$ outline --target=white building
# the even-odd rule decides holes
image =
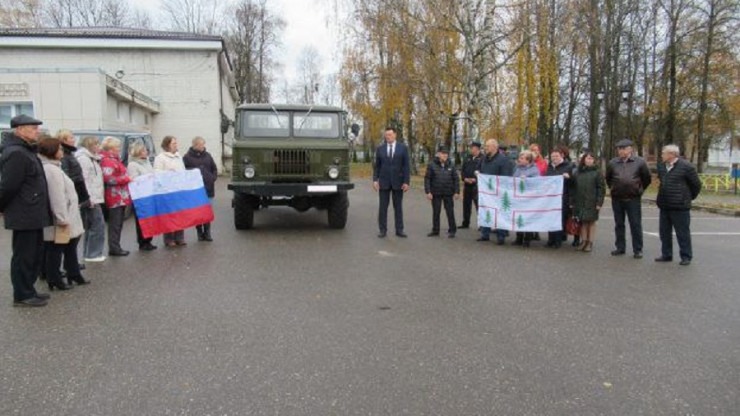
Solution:
[[[10,118],[21,113],[32,115],[44,122],[44,128],[53,133],[62,128],[73,130],[114,130],[151,132],[157,147],[164,135],[173,135],[179,139],[181,154],[186,151],[193,137],[201,136],[207,140],[207,148],[222,169],[224,152],[228,155],[234,128],[222,133],[222,119],[232,120],[239,97],[234,82],[230,61],[222,37],[135,29],[105,28],[66,28],[62,29],[0,29],[0,129],[8,128]]]
[[[708,151],[708,157],[707,164],[709,167],[725,169],[726,168],[730,168],[732,164],[740,163],[740,136],[733,136],[731,141],[730,139],[731,135],[727,134],[712,143]]]

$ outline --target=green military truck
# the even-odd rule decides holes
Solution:
[[[236,109],[232,177],[228,188],[234,192],[232,203],[235,227],[240,230],[253,228],[255,211],[274,205],[291,206],[301,213],[313,208],[327,211],[329,228],[343,229],[346,225],[349,202],[347,191],[353,189],[349,171],[350,155],[346,124],[346,112],[337,107],[296,105],[244,104]]]

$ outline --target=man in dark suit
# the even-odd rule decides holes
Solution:
[[[0,160],[0,211],[4,216],[6,229],[12,230],[12,253],[10,273],[14,297],[14,306],[45,306],[50,295],[37,292],[33,286],[38,276],[43,250],[43,229],[52,223],[46,178],[41,162],[36,153],[36,145],[39,135],[39,126],[42,122],[26,115],[20,115],[11,119],[10,125],[15,131],[3,144]]]
[[[387,233],[387,213],[389,204],[392,197],[394,210],[396,235],[402,238],[408,237],[404,232],[402,201],[403,194],[409,190],[410,176],[410,166],[408,149],[404,144],[396,141],[398,131],[393,127],[387,127],[384,134],[385,142],[376,149],[373,177],[373,188],[379,192],[379,210],[378,219],[379,231],[378,238],[384,238]]]

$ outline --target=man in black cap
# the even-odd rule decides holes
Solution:
[[[37,278],[43,252],[43,228],[52,225],[52,218],[50,210],[47,184],[42,164],[36,153],[36,142],[39,136],[39,126],[42,122],[26,115],[19,115],[10,120],[14,133],[4,144],[0,161],[0,211],[4,214],[5,228],[13,231],[12,241],[11,277],[14,293],[14,306],[46,306],[49,295],[36,292],[34,285]]]
[[[647,163],[640,157],[633,155],[632,142],[628,139],[622,139],[617,144],[618,156],[610,161],[607,166],[605,179],[610,191],[615,222],[616,249],[610,253],[614,256],[624,255],[626,251],[625,224],[625,214],[629,220],[634,258],[639,259],[643,258],[643,237],[641,219],[641,197],[644,191],[651,183],[651,175]]]
[[[439,236],[440,232],[440,220],[441,210],[443,203],[446,212],[448,223],[448,238],[454,238],[457,228],[454,213],[454,199],[459,199],[459,180],[457,171],[455,167],[449,160],[449,150],[444,146],[440,146],[437,153],[437,157],[432,160],[429,164],[425,176],[425,194],[432,204],[433,210],[433,227],[428,236]]]
[[[471,214],[473,203],[478,209],[478,201],[477,194],[478,192],[476,172],[480,170],[481,156],[481,143],[477,141],[472,141],[470,148],[470,154],[463,164],[462,169],[462,179],[464,184],[463,189],[463,220],[462,225],[458,228],[467,229],[470,225]]]

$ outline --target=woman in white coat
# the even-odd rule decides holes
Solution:
[[[155,157],[154,164],[155,171],[185,171],[184,161],[178,152],[178,146],[177,139],[173,136],[164,136],[161,146],[164,151]],[[169,247],[184,246],[188,244],[184,240],[184,230],[179,230],[174,232],[164,234],[164,240],[165,246]]]
[[[99,262],[107,259],[104,255],[105,243],[105,222],[102,207],[105,202],[105,198],[103,174],[100,163],[101,157],[99,153],[100,142],[96,136],[85,136],[80,141],[78,150],[75,155],[81,167],[86,187],[90,197],[89,205],[80,207],[85,230],[83,242],[83,257],[85,262]]]
[[[38,146],[39,157],[42,162],[47,183],[50,203],[54,225],[44,228],[45,254],[45,272],[49,289],[70,290],[72,285],[63,283],[60,271],[61,261],[63,256],[69,282],[74,282],[80,285],[90,283],[81,276],[77,253],[77,244],[84,231],[77,194],[73,181],[61,170],[61,161],[63,154],[60,140],[53,138],[42,139]],[[68,235],[69,240],[65,242],[61,241],[64,234]]]

